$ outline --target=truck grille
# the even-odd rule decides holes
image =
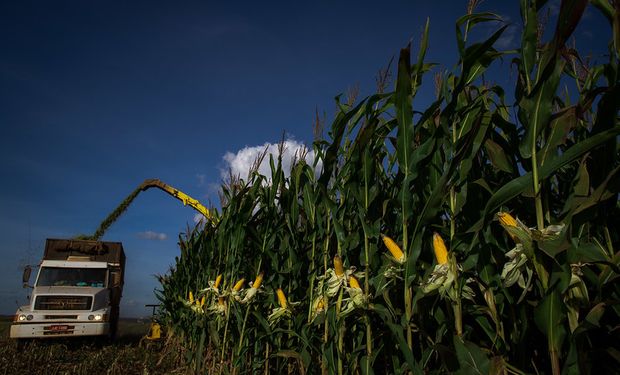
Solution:
[[[46,315],[45,314],[44,319],[49,320],[74,320],[78,318],[78,316],[76,315]]]
[[[35,310],[91,310],[93,296],[38,296],[35,301]]]

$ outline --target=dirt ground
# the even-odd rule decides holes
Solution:
[[[148,332],[149,322],[132,319],[121,319],[119,326],[119,333],[117,339],[111,342],[89,338],[84,338],[32,340],[27,342],[22,346],[8,337],[11,321],[11,317],[2,317],[0,321],[0,375],[7,374],[86,374],[90,375],[101,374],[182,374],[186,372],[186,368],[182,364],[182,356],[164,341],[152,342],[142,339]]]

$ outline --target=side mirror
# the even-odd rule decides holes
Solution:
[[[27,265],[24,269],[23,276],[23,287],[26,288],[30,287],[31,286],[27,283],[29,282],[32,270],[31,266]]]

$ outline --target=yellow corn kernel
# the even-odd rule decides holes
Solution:
[[[203,307],[205,303],[206,299],[206,296],[203,296],[200,301],[199,305],[201,306],[199,307]]]
[[[362,290],[361,289],[360,285],[358,281],[355,277],[351,275],[349,278],[349,283],[352,289],[353,288],[358,289]]]
[[[263,279],[263,272],[262,272],[260,273],[259,273],[254,282],[252,285],[252,288],[258,289],[262,283]]]
[[[222,275],[221,274],[217,276],[214,284],[214,288],[218,288],[220,284],[222,279]]]
[[[318,301],[316,305],[316,309],[317,311],[321,311],[323,310],[325,306],[324,299],[321,297]]]
[[[245,280],[246,279],[242,278],[234,285],[233,290],[233,291],[237,292],[240,291],[244,284]]]
[[[403,252],[400,248],[392,239],[387,236],[383,235],[381,235],[384,243],[387,248],[393,257],[399,262],[404,262],[405,258],[405,256]]]
[[[506,226],[515,227],[517,226],[517,222],[509,213],[503,212],[499,212],[497,215],[499,220],[502,225]]]
[[[502,226],[507,227],[517,227],[517,222],[509,213],[505,212],[498,212],[497,215],[499,221]],[[517,239],[515,235],[509,232],[508,231],[509,236],[514,240],[512,241],[517,241]]]
[[[279,303],[281,308],[285,309],[287,306],[287,300],[285,295],[281,288],[278,288],[276,292]]]
[[[189,295],[188,299],[190,303],[194,303],[194,297],[192,291],[189,291]]]
[[[448,263],[448,252],[444,242],[442,238],[436,231],[433,235],[433,248],[438,264],[442,265]]]
[[[340,277],[340,276],[344,275],[344,270],[341,258],[337,255],[333,258],[334,268],[336,276]]]

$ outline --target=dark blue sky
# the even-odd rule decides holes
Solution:
[[[130,1],[17,1],[0,3],[0,183],[0,313],[13,313],[18,303],[24,303],[27,292],[21,288],[21,266],[38,262],[46,237],[67,237],[93,232],[101,220],[145,178],[159,178],[206,203],[218,201],[217,187],[228,164],[223,155],[235,155],[246,147],[278,142],[284,132],[300,143],[311,144],[314,110],[326,111],[329,123],[334,106],[333,97],[358,83],[362,97],[373,93],[376,73],[412,39],[415,53],[426,17],[431,21],[428,60],[443,63],[443,69],[451,69],[457,61],[454,21],[465,12],[467,1],[287,2]],[[157,190],[143,193],[103,238],[123,242],[128,256],[126,284],[122,312],[126,316],[149,315],[143,304],[156,302],[152,292],[157,285],[153,274],[166,272],[178,253],[177,235],[193,222],[194,212]],[[577,34],[577,45],[599,57],[606,51],[607,25],[595,9],[589,10]],[[512,47],[521,29],[517,2],[487,0],[479,8],[496,12],[513,24],[499,42],[502,48]],[[491,79],[502,84],[513,83],[507,59]],[[435,94],[428,88],[414,105],[427,102]],[[492,31],[488,26],[475,35],[486,36]]]

